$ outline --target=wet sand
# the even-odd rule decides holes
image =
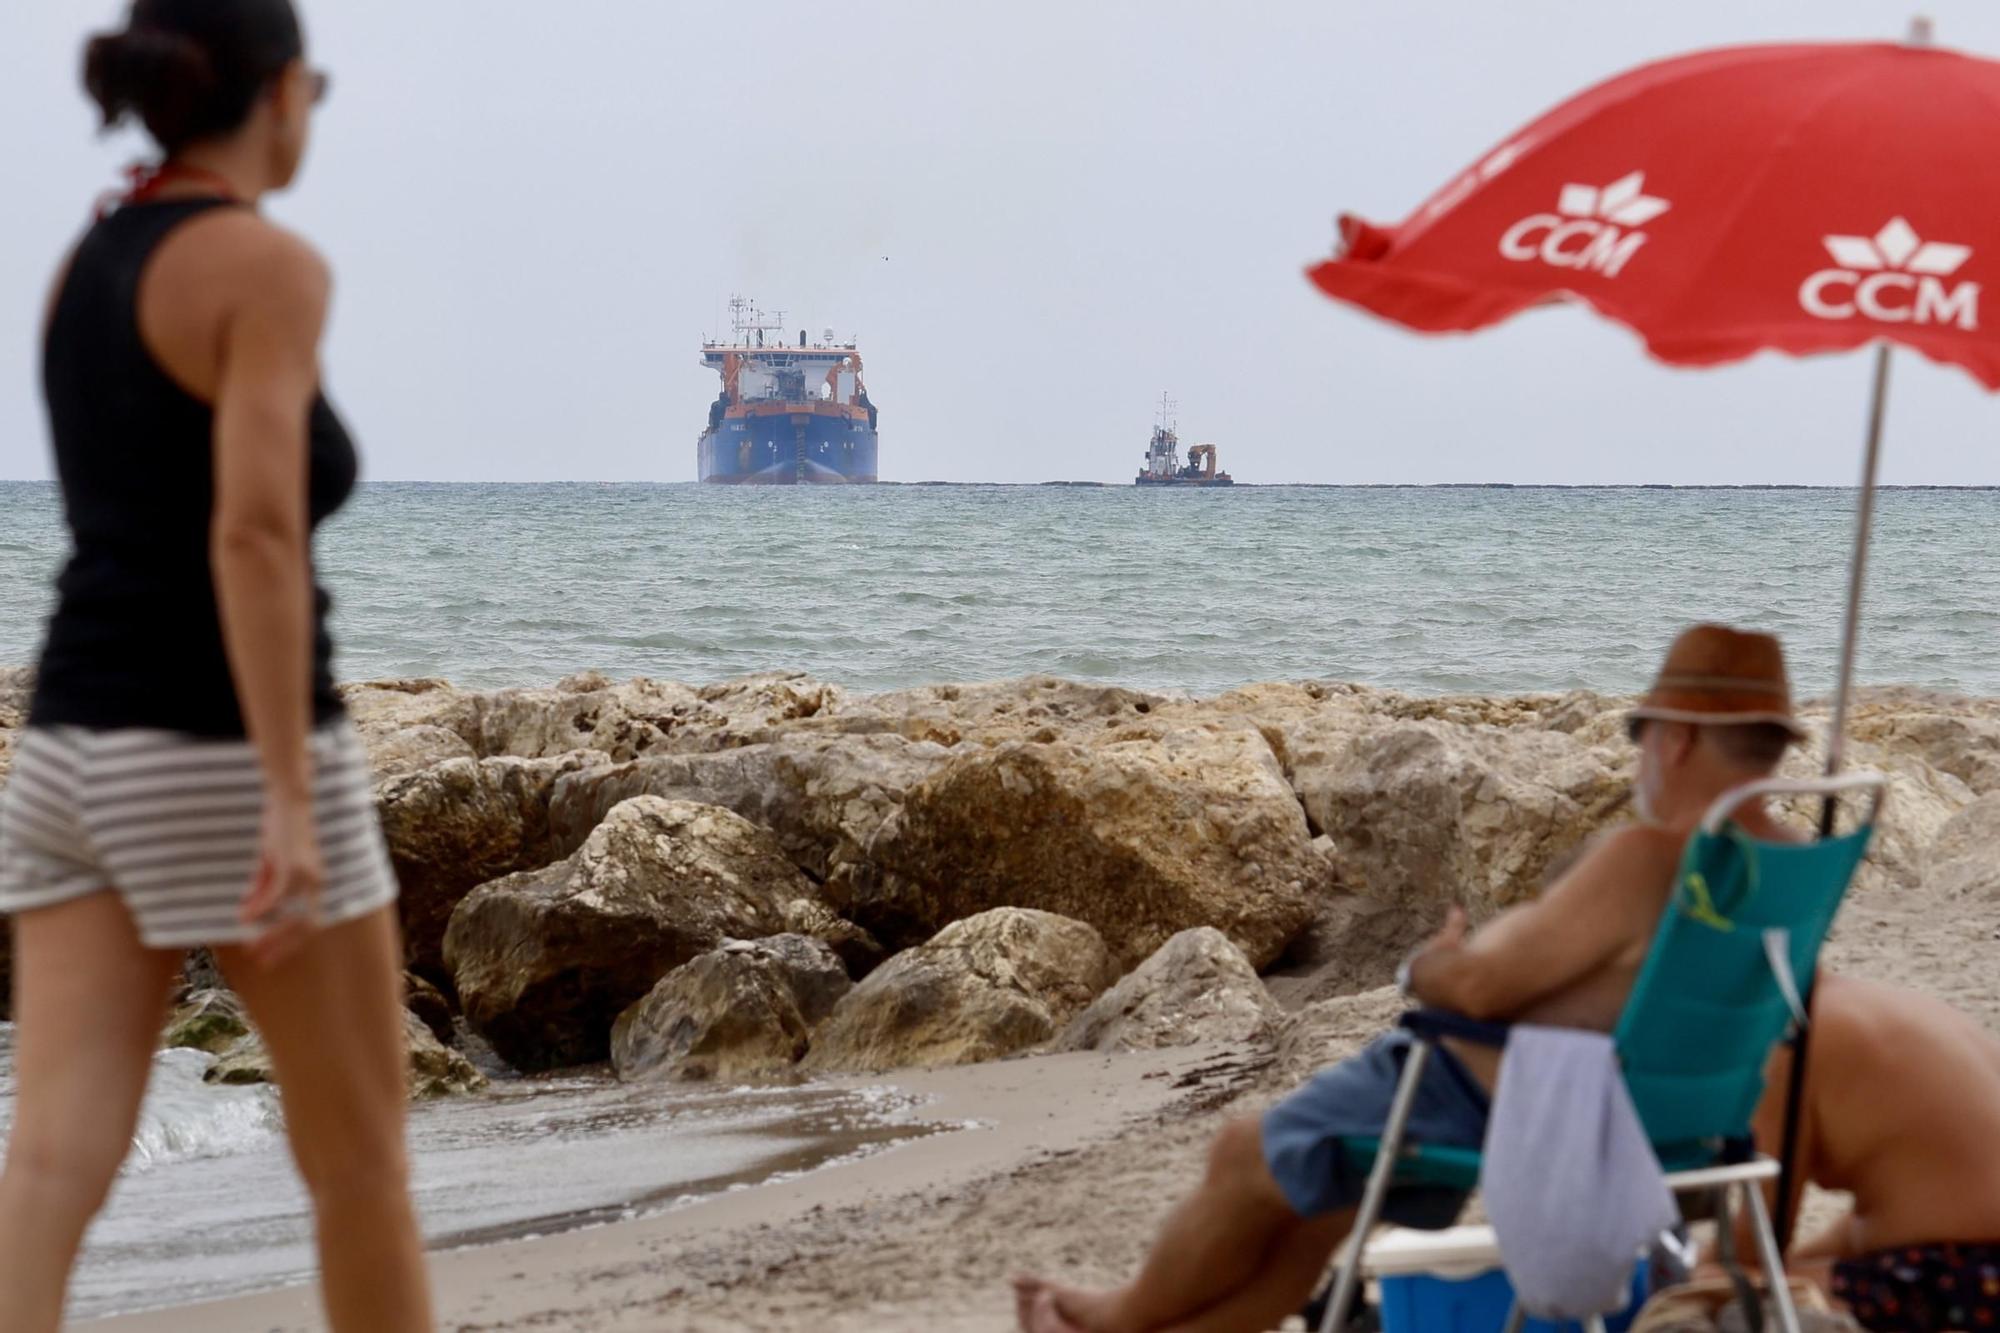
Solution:
[[[652,1218],[433,1254],[441,1328],[460,1331],[810,1328],[1002,1329],[1010,1322],[1004,1278],[1018,1265],[1069,1265],[1081,1218],[1065,1202],[1082,1185],[1093,1217],[1121,1204],[1131,1215],[1108,1231],[1089,1228],[1120,1261],[1134,1253],[1139,1222],[1184,1187],[1217,1102],[1233,1099],[1252,1072],[1239,1055],[1200,1047],[1158,1054],[1049,1056],[892,1077],[894,1086],[931,1099],[916,1115],[923,1121],[960,1126],[861,1160],[722,1195]],[[305,1333],[323,1328],[313,1288],[305,1286],[73,1325],[106,1333]],[[1135,1157],[1156,1162],[1147,1182],[1132,1177]]]

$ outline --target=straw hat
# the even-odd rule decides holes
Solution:
[[[1808,735],[1793,713],[1782,649],[1776,636],[1702,623],[1685,631],[1674,640],[1651,690],[1628,715],[1629,721],[1656,720],[1706,725],[1769,723],[1782,726],[1799,740]]]

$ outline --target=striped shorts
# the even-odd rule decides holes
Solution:
[[[245,942],[257,932],[238,917],[259,862],[264,783],[255,748],[249,741],[210,739],[164,730],[31,726],[23,732],[0,801],[0,913],[19,914],[114,888],[125,902],[145,946],[164,949]],[[324,867],[319,919],[327,926],[364,915],[395,901],[396,884],[374,809],[370,768],[352,724],[342,718],[319,727],[309,739],[315,782],[313,798]]]

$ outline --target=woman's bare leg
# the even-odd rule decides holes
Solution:
[[[268,968],[259,967],[238,948],[218,950],[218,960],[261,1032],[278,1079],[292,1152],[313,1199],[324,1303],[334,1333],[428,1333],[433,1327],[420,1233],[409,1197],[404,1133],[407,1105],[400,942],[392,908],[316,932],[289,957]]]
[[[17,916],[13,922],[16,1106],[0,1187],[0,1333],[53,1333],[60,1325],[68,1277],[88,1223],[100,1208],[129,1148],[181,955],[145,948],[121,899],[109,891]]]

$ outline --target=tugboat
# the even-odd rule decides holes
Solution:
[[[721,375],[722,390],[710,407],[707,426],[697,441],[697,476],[702,483],[768,485],[865,484],[877,481],[878,412],[863,382],[861,357],[853,338],[837,340],[830,329],[815,341],[802,329],[793,344],[781,312],[766,315],[747,297],[731,298],[732,338],[703,343],[701,364]]]
[[[1182,486],[1205,487],[1232,486],[1234,482],[1230,473],[1217,471],[1217,453],[1214,444],[1201,443],[1189,447],[1185,466],[1180,463],[1175,404],[1163,393],[1159,414],[1145,458],[1145,464],[1135,479],[1135,484],[1142,486]]]

